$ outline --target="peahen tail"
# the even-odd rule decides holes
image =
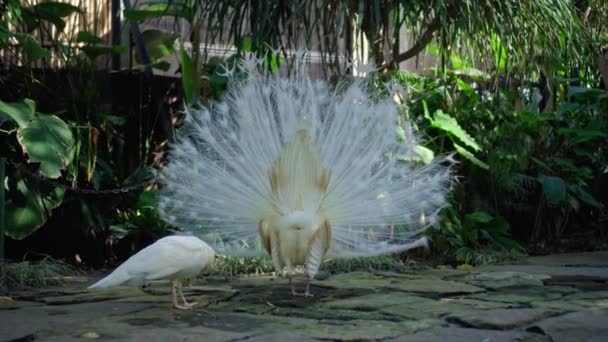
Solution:
[[[131,280],[131,276],[125,271],[119,268],[110,274],[92,285],[88,287],[89,289],[100,288],[106,288],[123,285]]]

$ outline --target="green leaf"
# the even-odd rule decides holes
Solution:
[[[464,68],[453,73],[455,74],[455,75],[468,77],[474,80],[481,81],[486,81],[490,79],[491,77],[490,75],[480,70],[475,68],[470,67],[468,68]],[[469,87],[472,91],[473,88],[469,86]]]
[[[397,142],[400,143],[404,143],[406,140],[405,130],[401,126],[397,126],[396,128]]]
[[[243,51],[248,52],[252,52],[252,39],[250,35],[243,37],[238,45],[239,48]]]
[[[603,209],[605,207],[602,203],[595,199],[595,197],[588,192],[582,187],[578,185],[574,184],[569,187],[573,194],[582,201],[586,203],[587,204],[599,209]]]
[[[76,12],[80,11],[79,7],[74,6],[68,3],[60,2],[43,2],[27,8],[23,8],[23,14],[27,29],[27,32],[31,32],[41,25],[40,21],[46,21],[51,23],[56,27],[58,31],[62,31],[65,27],[65,22],[62,18],[66,17]]]
[[[434,152],[426,147],[420,145],[416,145],[413,149],[414,154],[402,155],[396,155],[397,160],[407,162],[421,162],[427,165],[431,163],[434,158]],[[389,154],[386,155],[389,156]]]
[[[86,43],[97,44],[102,42],[103,40],[99,37],[89,32],[85,31],[79,31],[76,36],[76,42],[81,42]]]
[[[562,202],[566,200],[566,184],[562,178],[553,176],[549,176],[541,174],[537,178],[541,185],[546,198],[547,202],[550,206],[557,206]]]
[[[417,145],[414,147],[414,151],[416,154],[420,159],[420,161],[427,165],[431,163],[434,158],[434,153],[432,150],[425,147],[421,145]]]
[[[192,61],[186,50],[182,46],[181,51],[181,60],[182,80],[186,104],[192,104],[194,97],[194,91],[193,86],[194,88],[193,76],[194,76],[193,72],[193,68]]]
[[[27,126],[30,120],[34,119],[35,109],[35,102],[30,99],[25,99],[24,101],[20,102],[7,103],[0,100],[0,112],[10,117],[16,122],[19,127],[23,128]]]
[[[495,65],[497,69],[500,73],[505,73],[507,70],[506,64],[507,60],[507,54],[506,50],[503,45],[499,36],[495,34],[492,34],[490,40],[490,44],[494,54],[494,59]]]
[[[80,8],[65,2],[43,2],[35,5],[31,7],[35,12],[39,14],[43,14],[46,16],[60,17],[61,18],[66,17],[76,12],[80,12]]]
[[[94,59],[101,55],[108,54],[119,54],[125,51],[125,47],[121,45],[112,45],[97,44],[93,45],[85,45],[80,48],[90,59]]]
[[[496,236],[495,235],[494,240],[503,246],[512,250],[521,251],[523,252],[525,250],[523,246],[518,242],[517,241],[507,237],[503,236]]]
[[[543,161],[542,161],[539,159],[534,157],[530,157],[531,160],[537,165],[544,169],[545,171],[550,172],[552,171],[552,169],[548,164]]]
[[[476,165],[481,168],[487,170],[490,168],[489,165],[475,157],[472,153],[467,150],[459,145],[455,143],[454,142],[454,147],[458,153],[467,159],[475,165]]]
[[[74,138],[69,128],[65,122],[53,115],[48,115],[38,114],[34,118],[27,126],[18,130],[17,135],[18,140],[23,150],[28,156],[30,162],[40,162],[40,172],[44,175],[50,178],[56,178],[61,175],[60,171],[65,168],[71,163],[73,156],[74,142]]]
[[[160,194],[160,190],[151,190],[147,191],[144,191],[140,194],[138,198],[137,207],[138,209],[147,208],[155,208],[159,205],[158,204]]]
[[[171,64],[169,62],[165,61],[160,61],[153,64],[151,64],[151,67],[156,69],[161,70],[166,72],[167,71],[171,68]]]
[[[440,110],[436,110],[432,117],[427,117],[430,121],[432,126],[442,130],[448,133],[448,134],[457,138],[466,145],[472,148],[476,151],[480,151],[482,149],[469,134],[458,124],[457,120]]]
[[[473,67],[471,61],[467,60],[468,59],[462,57],[455,53],[451,53],[450,58],[450,60],[452,64],[453,70],[460,70],[465,68],[469,68]]]
[[[39,59],[45,59],[50,57],[50,53],[47,49],[43,48],[37,40],[32,36],[28,34],[16,34],[15,36],[22,47],[30,62],[35,61]]]
[[[166,32],[154,29],[150,29],[143,32],[142,37],[147,52],[150,58],[151,62],[154,62],[162,57],[170,55],[174,53],[173,45],[178,36],[177,34],[173,33]]]
[[[109,226],[111,234],[114,236],[119,239],[121,239],[128,234],[130,230],[128,225],[126,224],[118,224],[116,225],[111,225]]]
[[[127,120],[126,118],[122,116],[110,115],[103,115],[104,120],[116,125],[121,126],[125,124]]]
[[[561,135],[570,135],[575,136],[571,139],[572,144],[576,144],[586,142],[596,138],[603,139],[608,138],[608,133],[599,130],[593,129],[588,129],[566,128],[557,128],[557,133]]]
[[[471,261],[473,254],[471,250],[467,247],[459,247],[455,252],[455,256],[457,261],[465,263],[469,263]]]
[[[574,96],[580,100],[593,100],[599,96],[606,94],[606,91],[604,90],[593,88],[570,86],[568,89],[568,97]]]
[[[150,3],[137,9],[125,9],[123,12],[125,19],[133,21],[139,21],[152,18],[156,18],[164,16],[177,17],[182,18],[192,24],[193,16],[192,8],[183,3],[175,2],[170,3],[162,2],[157,2],[155,3]]]
[[[477,211],[472,213],[465,216],[465,221],[472,223],[481,223],[485,224],[491,222],[494,218],[494,217],[482,211]]]
[[[63,188],[56,187],[47,193],[41,194],[27,186],[24,179],[20,179],[17,183],[15,191],[19,194],[20,200],[18,201],[12,200],[7,203],[6,208],[6,219],[7,227],[6,234],[12,238],[17,240],[25,238],[43,225],[46,221],[52,210],[59,206],[62,202],[65,191]]]
[[[279,53],[272,53],[269,60],[268,59],[269,67],[271,72],[274,73],[278,71],[283,61],[283,59],[280,55]]]

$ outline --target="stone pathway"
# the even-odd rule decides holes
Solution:
[[[394,341],[608,341],[608,252],[600,252],[528,258],[515,265],[496,265],[465,270],[441,269],[414,270],[402,273],[382,272],[354,272],[336,275],[314,282],[312,298],[290,297],[285,279],[270,277],[245,277],[231,280],[213,279],[186,290],[187,297],[201,303],[194,311],[186,312],[170,309],[170,288],[165,284],[156,284],[146,290],[123,288],[95,291],[84,290],[85,284],[77,284],[42,291],[14,293],[11,298],[0,297],[0,341],[191,341],[360,341],[371,340]]]

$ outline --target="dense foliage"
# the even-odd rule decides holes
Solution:
[[[604,22],[608,14],[608,3],[602,0],[484,1],[365,1],[323,0],[276,1],[211,1],[181,0],[153,1],[122,11],[126,22],[134,26],[163,18],[176,18],[176,33],[151,29],[130,31],[135,47],[104,44],[102,38],[88,31],[66,30],[67,19],[76,15],[86,22],[86,9],[60,2],[29,3],[16,0],[7,0],[0,9],[0,48],[21,57],[17,64],[0,64],[10,72],[0,78],[0,156],[8,157],[7,180],[2,182],[7,194],[5,233],[13,246],[41,234],[78,237],[91,243],[82,248],[56,254],[99,265],[98,258],[122,257],[176,228],[162,222],[155,211],[156,186],[147,182],[156,167],[162,167],[167,141],[171,141],[179,116],[175,112],[182,104],[221,97],[226,85],[223,64],[232,65],[248,51],[268,56],[268,69],[276,72],[290,49],[304,45],[321,52],[325,76],[346,75],[352,70],[337,57],[367,54],[362,37],[368,42],[369,56],[381,67],[374,84],[380,97],[399,86],[396,96],[405,116],[427,140],[418,152],[421,164],[438,154],[455,153],[460,177],[440,228],[431,232],[433,255],[458,263],[483,263],[536,250],[605,248],[608,181],[608,29]],[[399,64],[424,52],[436,56],[437,67],[422,76],[399,71]],[[152,77],[152,70],[169,70],[168,58],[179,60],[179,92],[160,85]],[[110,75],[109,64],[112,56],[127,51],[140,64]],[[223,41],[236,47],[236,52],[227,58],[209,57],[206,47]],[[405,30],[413,34],[413,43],[405,52],[400,47]],[[49,73],[51,59],[62,61],[62,72]],[[107,91],[120,82],[129,92]],[[42,44],[40,38],[43,31],[52,44]],[[204,49],[190,49],[203,43]]]

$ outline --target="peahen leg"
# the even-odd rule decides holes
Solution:
[[[174,308],[182,310],[189,310],[193,307],[192,306],[182,305],[178,303],[177,297],[178,287],[178,282],[180,286],[180,288],[179,292],[182,297],[184,300],[183,293],[181,293],[181,282],[180,284],[178,280],[172,280],[172,288],[173,306]]]
[[[191,308],[197,305],[198,303],[196,302],[188,303],[183,293],[183,287],[181,281],[178,281],[178,291],[181,298],[184,304],[184,306]]]

